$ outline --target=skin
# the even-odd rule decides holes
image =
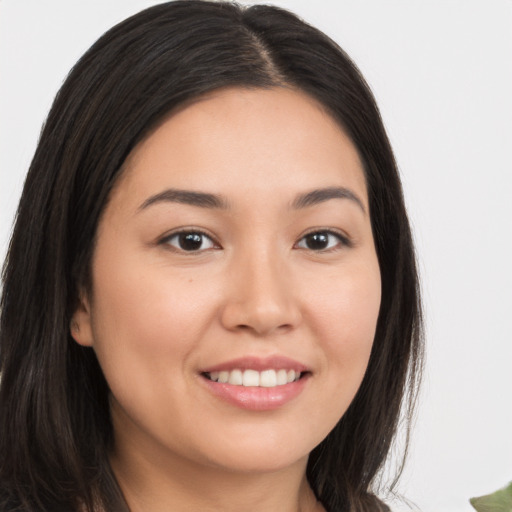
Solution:
[[[309,452],[329,433],[347,409],[364,377],[374,337],[381,296],[380,273],[371,229],[366,184],[357,151],[336,122],[312,98],[291,89],[252,90],[232,88],[212,93],[171,115],[132,151],[100,222],[92,266],[92,295],[85,296],[74,315],[72,333],[77,343],[93,347],[112,391],[111,404],[115,441],[111,462],[131,510],[272,511],[323,510],[315,500],[304,475]],[[244,410],[213,395],[199,372],[206,367],[244,356],[262,357],[280,354],[306,365],[310,373],[301,393],[283,406],[271,411]],[[169,188],[222,195],[226,208],[210,208],[151,198]],[[333,197],[297,209],[296,196],[327,187],[344,187],[353,197]],[[204,231],[199,250],[183,251],[175,234],[177,230]],[[318,249],[305,234],[328,230],[326,247]]]

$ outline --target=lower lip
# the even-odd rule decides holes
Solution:
[[[304,375],[299,380],[283,385],[268,388],[262,387],[249,387],[233,385],[212,381],[205,377],[201,378],[213,394],[231,404],[242,409],[257,411],[266,411],[278,409],[291,401],[299,395],[303,390],[308,379],[309,375]]]

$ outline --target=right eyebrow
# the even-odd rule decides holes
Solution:
[[[228,202],[222,197],[218,195],[209,193],[170,188],[149,197],[139,206],[138,211],[143,210],[154,204],[170,202],[185,204],[203,208],[218,209],[228,209]]]
[[[366,214],[366,210],[362,201],[352,190],[344,187],[327,187],[314,190],[298,195],[292,204],[292,207],[296,209],[300,209],[319,204],[332,199],[348,199],[359,207],[365,215]]]

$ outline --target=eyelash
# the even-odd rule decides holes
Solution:
[[[343,247],[347,247],[349,248],[353,246],[352,242],[347,236],[336,230],[330,229],[319,229],[317,228],[303,235],[294,246],[301,249],[310,250],[314,252],[323,253],[330,252],[338,250]],[[333,246],[317,250],[312,249],[307,247],[301,247],[300,244],[309,237],[314,235],[321,235],[329,237],[333,237],[337,239],[337,243]]]
[[[169,246],[177,252],[184,253],[196,253],[201,252],[215,248],[220,248],[220,247],[209,234],[199,229],[184,229],[167,235],[160,240],[160,244]],[[171,240],[175,239],[179,240],[179,237],[193,236],[197,235],[201,237],[201,245],[206,238],[210,241],[212,246],[205,249],[193,250],[188,250],[171,244]]]
[[[209,250],[220,248],[220,245],[207,233],[199,229],[184,229],[165,236],[159,242],[159,244],[170,246],[174,251],[182,253],[198,253]],[[316,229],[303,235],[294,246],[294,248],[308,250],[318,253],[332,252],[338,250],[342,247],[353,247],[352,241],[345,235],[337,231],[330,229]],[[337,239],[337,243],[329,247],[316,249],[301,245],[307,238],[315,235],[326,236],[329,244],[329,238],[333,237]],[[202,245],[206,239],[210,241],[211,246],[203,249],[201,247],[187,250],[171,243],[171,240],[176,239],[178,243],[185,241],[184,238],[180,240],[180,237],[188,237],[193,244],[198,242]],[[194,241],[193,236],[198,237]]]

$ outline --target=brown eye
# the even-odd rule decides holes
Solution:
[[[215,244],[212,239],[202,232],[186,231],[188,232],[182,232],[176,233],[165,239],[164,242],[176,249],[187,252],[196,252],[214,248]]]
[[[297,247],[315,251],[322,251],[331,249],[343,245],[348,245],[347,240],[339,234],[329,231],[319,231],[317,232],[313,232],[306,235],[298,242]]]

